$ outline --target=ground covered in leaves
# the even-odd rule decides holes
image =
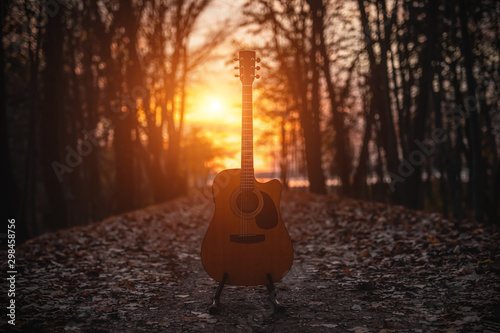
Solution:
[[[278,299],[288,308],[284,314],[273,314],[265,287],[226,287],[223,292],[221,313],[214,316],[208,314],[208,306],[217,286],[203,270],[199,254],[201,243],[212,213],[213,204],[208,194],[200,194],[110,218],[98,223],[41,236],[17,247],[16,316],[16,330],[30,332],[236,332],[500,332],[500,237],[497,229],[464,221],[445,220],[439,214],[413,211],[397,206],[312,195],[296,191],[285,193],[282,199],[281,211],[294,244],[295,260],[290,273],[277,285]],[[7,328],[5,316],[0,329]]]

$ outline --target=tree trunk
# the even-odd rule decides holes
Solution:
[[[86,123],[86,130],[91,131],[96,128],[99,121],[98,104],[99,89],[97,86],[97,78],[94,76],[92,68],[93,63],[92,58],[94,54],[92,46],[99,43],[98,37],[95,33],[93,28],[97,23],[98,11],[97,4],[95,1],[90,0],[86,1],[87,13],[82,23],[89,33],[89,37],[85,43],[84,49],[84,53],[82,61],[84,73],[85,91],[85,98],[87,105],[88,120]],[[99,158],[99,153],[100,147],[94,144],[92,153],[87,157],[86,164],[88,167],[89,193],[95,193],[88,198],[89,213],[92,220],[97,220],[103,217],[102,212],[102,189],[100,177]],[[106,46],[99,45],[104,48]]]
[[[322,66],[322,70],[325,76],[329,97],[335,135],[335,164],[338,168],[337,172],[342,182],[341,194],[346,195],[351,195],[350,173],[351,167],[351,157],[348,151],[348,146],[349,134],[345,126],[344,119],[344,115],[341,110],[343,100],[340,100],[336,93],[330,71],[330,62],[325,43],[324,28],[324,16],[326,11],[323,1],[311,0],[307,0],[311,8],[313,24],[313,39],[323,59]],[[317,57],[311,57],[312,62]],[[349,79],[346,84],[348,85]]]
[[[358,165],[355,173],[353,177],[353,190],[356,197],[363,199],[368,199],[367,186],[367,168],[369,160],[369,144],[371,139],[372,127],[374,119],[373,115],[375,107],[372,104],[368,109],[367,114],[365,118],[366,123],[365,126],[365,131],[363,136],[362,145],[358,161]]]
[[[417,142],[423,143],[424,139],[426,126],[426,121],[428,117],[428,110],[434,105],[430,102],[432,98],[431,89],[432,91],[433,72],[432,62],[434,58],[435,36],[438,5],[438,1],[432,1],[427,5],[429,6],[427,12],[426,43],[422,46],[422,50],[419,58],[422,65],[422,75],[419,81],[419,93],[417,101],[415,117],[413,121],[414,125],[409,146],[409,156],[406,156],[407,160],[413,165],[414,170],[405,182],[406,194],[407,192],[405,203],[407,207],[419,209],[423,209],[421,183],[423,164],[432,156],[424,156],[424,152]],[[421,161],[415,158],[418,152],[423,160]],[[418,161],[418,164],[412,161]]]
[[[446,180],[449,176],[447,168],[447,161],[449,161],[449,153],[446,146],[446,141],[436,144],[437,154],[437,167],[439,171],[440,175],[439,180],[439,187],[441,199],[443,204],[442,211],[444,217],[448,218],[449,204],[449,196],[448,189],[446,185]],[[442,77],[438,71],[439,75],[438,82],[439,87],[438,92],[433,92],[435,127],[437,129],[442,129],[444,132],[443,119],[441,108],[441,95],[443,90],[442,85]],[[453,188],[450,188],[450,191],[453,191]]]
[[[304,128],[304,134],[306,142],[306,155],[308,174],[310,185],[310,191],[314,193],[326,194],[325,179],[322,167],[322,156],[321,149],[322,143],[319,122],[320,105],[319,86],[319,72],[315,60],[317,51],[314,43],[310,57],[310,64],[312,72],[311,93],[311,106],[309,110],[303,110]]]
[[[469,120],[470,144],[472,163],[471,177],[472,187],[472,198],[476,221],[481,222],[484,220],[484,198],[483,169],[481,151],[481,144],[482,140],[478,117],[479,109],[479,105],[476,100],[476,109],[470,110]],[[473,69],[474,61],[472,51],[473,46],[470,42],[469,38],[467,9],[465,0],[460,0],[459,4],[460,24],[462,36],[462,52],[464,56],[464,60],[468,98],[476,98],[475,91],[476,89],[475,79],[473,75]],[[468,108],[468,101],[464,101],[464,107]]]
[[[19,227],[18,232],[18,238],[20,242],[26,239],[25,231],[22,226],[27,222],[19,219],[21,213],[19,209],[19,191],[13,173],[10,155],[9,140],[9,131],[7,123],[7,103],[6,99],[5,58],[3,43],[0,43],[0,130],[1,134],[0,145],[0,154],[3,158],[0,164],[0,169],[2,180],[2,187],[7,195],[5,205],[8,209],[2,210],[2,218],[5,222],[9,219],[15,219]],[[0,41],[3,41],[3,29],[6,15],[9,7],[10,1],[2,1],[0,4]]]
[[[66,199],[63,192],[62,183],[58,181],[58,177],[56,176],[52,167],[52,162],[56,162],[64,161],[65,154],[60,153],[61,149],[60,145],[64,137],[64,127],[62,123],[64,111],[64,105],[61,97],[65,94],[66,87],[63,66],[64,39],[63,30],[63,10],[59,10],[52,18],[47,21],[46,32],[44,47],[45,60],[46,64],[43,76],[45,84],[44,88],[45,90],[43,108],[43,112],[41,116],[42,150],[42,163],[44,182],[44,186],[47,197],[49,209],[47,213],[44,217],[44,225],[52,229],[60,229],[68,226]]]
[[[286,119],[288,111],[288,107],[285,107],[285,111],[281,119],[280,143],[281,145],[280,168],[280,177],[282,185],[284,189],[288,189],[288,142],[286,136]]]
[[[371,78],[370,83],[370,87],[375,106],[380,119],[381,131],[380,130],[381,141],[385,152],[385,156],[387,163],[387,169],[390,173],[397,174],[400,161],[399,160],[394,124],[391,110],[388,90],[389,84],[387,74],[387,67],[386,56],[388,40],[379,42],[381,53],[381,58],[380,63],[377,63],[371,39],[370,27],[368,22],[368,18],[365,11],[364,0],[358,0],[358,4],[362,26],[365,36],[366,47],[370,64]],[[401,186],[395,186],[392,196],[393,202],[397,203],[401,202],[402,197]],[[388,39],[387,34],[383,39]]]

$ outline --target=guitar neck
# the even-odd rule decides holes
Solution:
[[[253,119],[252,96],[252,84],[243,84],[242,89],[242,128],[241,151],[241,188],[253,189],[254,170],[253,167]]]
[[[259,78],[259,76],[254,73],[261,68],[259,66],[255,66],[256,62],[260,62],[260,59],[256,57],[255,51],[247,51],[239,51],[239,57],[234,59],[235,61],[239,61],[239,66],[234,68],[240,70],[240,74],[235,77],[239,77],[242,84],[242,124],[241,157],[241,182],[240,186],[242,190],[248,189],[253,191],[254,183],[253,152],[253,128],[252,95],[252,84],[255,78]]]

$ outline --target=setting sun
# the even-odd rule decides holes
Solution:
[[[217,172],[230,168],[240,168],[241,161],[242,101],[242,87],[239,80],[232,80],[230,74],[222,70],[211,74],[211,82],[217,82],[213,85],[200,86],[190,90],[189,94],[192,98],[185,117],[188,133],[191,128],[202,128],[205,136],[217,148],[224,152],[213,159],[210,164],[211,171]],[[254,168],[256,173],[272,172],[275,162],[271,156],[272,145],[256,146],[260,136],[264,131],[269,130],[269,124],[263,123],[255,114],[259,111],[254,108],[253,130],[254,134]],[[221,64],[221,68],[227,70],[227,65]],[[254,90],[253,95],[257,97],[257,90]]]
[[[208,97],[207,100],[208,100],[209,110],[212,112],[210,113],[216,114],[220,113],[222,110],[222,103],[219,99],[212,97]]]

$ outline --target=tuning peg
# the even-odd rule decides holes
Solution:
[[[256,79],[260,79],[260,75],[256,75],[255,77]]]
[[[235,57],[233,60],[234,61],[238,61],[239,59]]]
[[[236,74],[235,73],[235,77],[240,77],[240,75]]]
[[[234,69],[237,70],[240,68],[237,66],[235,66]]]
[[[260,70],[260,66],[258,66],[257,65],[256,70]]]
[[[262,60],[260,58],[256,58],[256,62],[258,63]]]

